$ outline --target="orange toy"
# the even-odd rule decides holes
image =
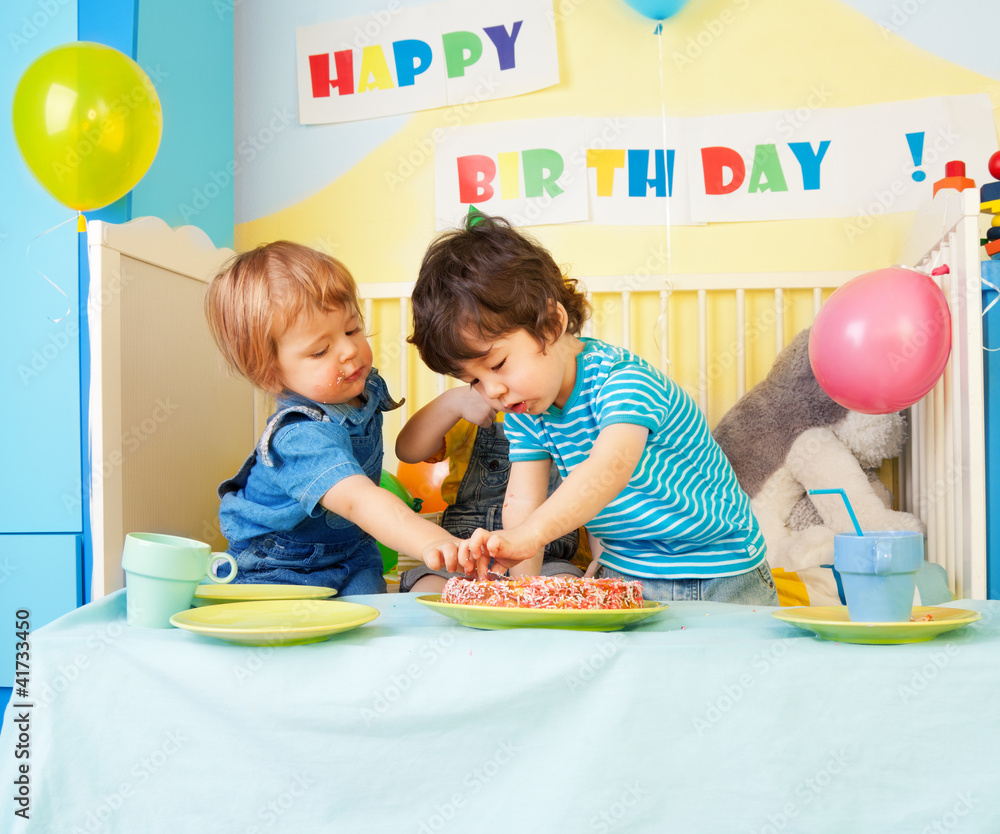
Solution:
[[[935,182],[933,186],[932,196],[937,194],[938,191],[943,188],[949,188],[961,191],[967,188],[971,188],[975,187],[975,182],[971,179],[965,176],[965,163],[961,161],[950,161],[945,164],[945,177]]]

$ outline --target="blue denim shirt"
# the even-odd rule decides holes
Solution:
[[[383,462],[382,412],[398,407],[374,368],[366,379],[366,400],[359,409],[346,404],[326,405],[287,393],[278,399],[278,410],[271,418],[253,453],[247,458],[237,475],[219,486],[221,528],[239,565],[238,582],[293,582],[338,587],[352,578],[351,564],[377,574],[381,582],[381,556],[373,537],[342,517],[325,509],[319,502],[325,493],[343,478],[362,474],[379,485]],[[368,588],[351,593],[374,592]]]

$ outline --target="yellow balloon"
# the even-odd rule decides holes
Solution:
[[[112,48],[98,43],[77,42],[55,48],[39,56],[23,73],[13,99],[13,125],[17,143],[29,169],[48,192],[64,205],[82,211],[103,207],[126,194],[145,174],[156,155],[162,132],[162,116],[159,98],[150,79],[131,58]]]

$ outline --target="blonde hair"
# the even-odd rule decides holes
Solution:
[[[304,312],[329,312],[336,309],[352,310],[361,318],[362,311],[356,283],[346,266],[336,259],[304,245],[286,241],[276,241],[236,255],[226,263],[210,283],[205,300],[206,315],[212,336],[221,353],[233,370],[262,390],[275,394],[280,392],[281,386],[277,364],[277,341],[292,322]]]

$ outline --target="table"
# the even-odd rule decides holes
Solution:
[[[8,797],[26,763],[30,821],[21,820],[4,800],[0,831],[59,832],[415,832],[635,832],[750,833],[1000,831],[1000,805],[994,796],[1000,777],[1000,602],[953,602],[984,612],[983,620],[925,643],[890,646],[848,645],[821,640],[769,616],[772,609],[677,601],[661,617],[615,633],[538,630],[484,631],[460,626],[404,594],[352,598],[380,610],[377,620],[318,644],[281,647],[240,647],[178,630],[127,628],[123,591],[70,613],[32,635],[29,698],[12,698],[0,737],[0,780]]]

